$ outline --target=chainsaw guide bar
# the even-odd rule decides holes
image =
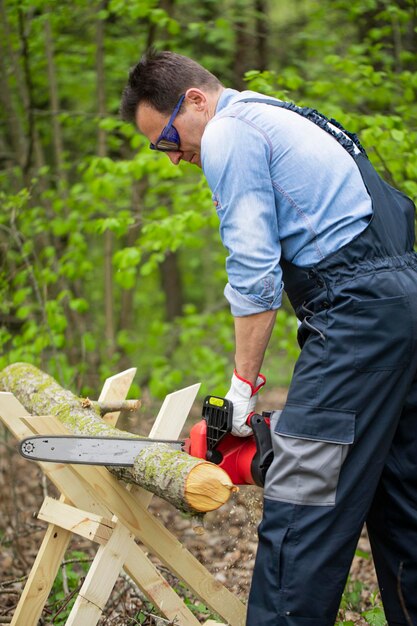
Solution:
[[[82,464],[112,466],[133,466],[135,458],[144,449],[154,444],[166,444],[172,449],[181,451],[183,449],[184,441],[173,440],[106,437],[74,436],[57,436],[36,436],[25,438],[20,442],[19,451],[21,455],[30,460],[59,463]]]

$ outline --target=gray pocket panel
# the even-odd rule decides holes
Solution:
[[[265,487],[265,497],[274,500],[305,505],[334,506],[340,470],[345,459],[350,445],[354,440],[355,412],[296,404],[287,404],[284,410],[273,414],[271,420],[271,432],[274,451],[274,459],[267,473]]]

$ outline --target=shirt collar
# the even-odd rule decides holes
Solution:
[[[226,108],[230,104],[231,104],[233,100],[240,96],[241,92],[234,89],[226,88],[222,92],[217,103],[215,114],[219,113],[222,109]]]

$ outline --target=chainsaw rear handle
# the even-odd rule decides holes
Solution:
[[[270,418],[271,412],[263,412],[262,415],[256,414],[252,415],[249,420],[256,446],[256,452],[252,460],[251,467],[251,473],[256,485],[264,486],[266,473],[273,459],[274,454],[273,452],[270,428]]]

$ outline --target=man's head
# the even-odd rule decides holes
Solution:
[[[223,87],[219,80],[211,73],[190,58],[169,51],[159,52],[150,49],[130,72],[128,82],[123,92],[121,107],[121,114],[124,119],[135,123],[141,132],[147,136],[154,148],[165,151],[173,163],[178,164],[182,158],[201,167],[200,153],[202,136],[207,123],[213,117],[218,99]]]

